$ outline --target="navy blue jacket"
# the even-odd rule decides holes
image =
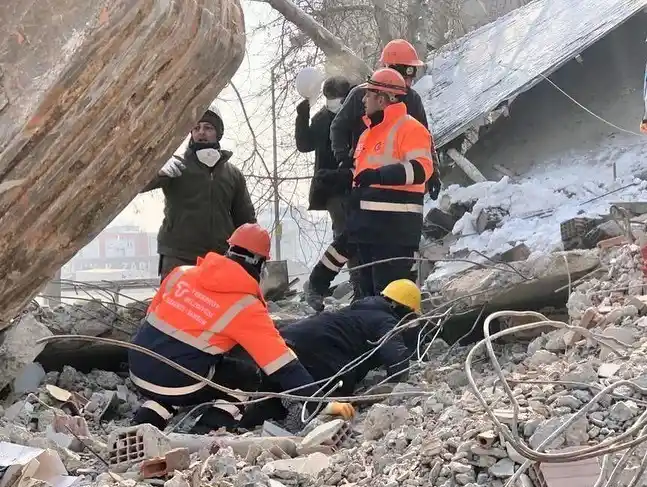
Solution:
[[[393,311],[385,299],[380,296],[373,296],[356,301],[348,307],[336,312],[325,312],[290,324],[280,329],[280,333],[315,381],[327,378],[335,374],[346,364],[368,351],[376,347],[368,342],[375,342],[391,330],[399,323],[400,319]],[[342,388],[336,391],[335,395],[348,395],[353,393],[358,383],[362,381],[370,370],[385,367],[389,376],[404,370],[409,366],[408,359],[410,352],[405,345],[401,334],[397,334],[386,343],[362,365],[341,376],[344,383]],[[400,382],[406,379],[406,373],[402,373],[392,380]]]

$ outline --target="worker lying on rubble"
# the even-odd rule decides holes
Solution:
[[[379,296],[373,296],[356,301],[347,307],[335,312],[324,312],[298,321],[281,328],[280,332],[288,345],[297,355],[300,361],[316,381],[327,379],[339,373],[343,367],[368,352],[376,348],[375,343],[393,330],[396,326],[417,318],[421,309],[421,292],[413,281],[404,279],[391,282]],[[343,385],[332,392],[332,396],[353,396],[356,388],[370,370],[384,367],[391,382],[401,382],[407,378],[409,359],[416,345],[420,324],[417,320],[401,333],[396,333],[377,349],[368,359],[340,375]],[[247,409],[239,426],[250,429],[268,419],[283,419],[286,413],[279,401],[268,401],[257,406],[253,405]],[[331,383],[337,384],[338,379]]]
[[[179,266],[165,279],[150,306],[143,324],[133,342],[159,354],[207,378],[232,389],[257,390],[261,380],[254,364],[235,359],[229,352],[238,344],[242,346],[276,390],[283,391],[311,384],[312,378],[278,333],[268,313],[259,284],[262,272],[270,251],[270,235],[257,224],[245,224],[234,231],[228,241],[230,246],[224,256],[210,252],[194,266]],[[241,416],[241,408],[230,403],[237,400],[141,352],[129,351],[130,377],[133,383],[148,400],[138,410],[134,419],[135,424],[149,423],[161,429],[165,427],[177,407],[194,405],[219,399],[209,414],[210,427],[216,429],[221,426],[233,427]],[[349,404],[332,403],[327,406],[328,413],[350,417],[355,413]],[[300,391],[300,395],[312,395],[317,387],[309,386]],[[299,404],[290,404],[296,410]]]
[[[256,216],[243,174],[230,161],[233,153],[219,146],[224,133],[224,125],[217,107],[211,106],[192,129],[188,146],[183,157],[173,155],[161,169],[157,177],[141,191],[144,192],[159,188],[163,190],[165,201],[164,219],[158,234],[159,273],[162,280],[178,265],[195,265],[198,258],[211,251],[223,254],[227,249],[227,239],[237,227],[243,224],[256,222]]]

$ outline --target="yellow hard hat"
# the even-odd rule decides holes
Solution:
[[[399,279],[388,284],[381,294],[389,299],[410,309],[419,314],[421,311],[421,293],[417,285],[412,281],[408,279]]]

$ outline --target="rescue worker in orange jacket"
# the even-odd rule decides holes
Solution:
[[[278,390],[287,390],[311,384],[312,378],[280,336],[268,313],[259,284],[262,271],[270,251],[270,235],[257,224],[247,223],[236,229],[228,241],[230,246],[224,256],[210,252],[194,266],[182,266],[173,270],[164,281],[151,303],[144,322],[134,339],[134,343],[164,356],[202,376],[233,389],[257,390],[262,380],[254,364],[234,357],[230,352],[237,345],[242,346],[271,383],[276,385]],[[147,399],[137,412],[134,420],[135,424],[149,423],[161,429],[165,427],[177,407],[195,405],[213,400],[215,408],[209,414],[209,429],[222,426],[235,428],[243,409],[231,403],[244,398],[242,391],[239,397],[230,397],[141,352],[131,351],[129,355],[130,377],[133,383]],[[327,413],[350,417],[354,412],[350,404],[332,403],[327,406]],[[315,385],[299,390],[299,395],[312,395],[316,390]]]
[[[419,246],[423,221],[423,204],[426,184],[433,172],[432,148],[433,144],[431,135],[424,125],[407,113],[407,106],[401,101],[407,92],[407,84],[400,73],[390,68],[383,68],[376,71],[367,82],[360,86],[365,89],[364,102],[366,113],[364,119],[367,128],[360,137],[354,153],[354,172],[346,176],[349,184],[352,177],[352,187],[347,227],[348,241],[358,255],[359,266],[387,259],[397,259],[359,269],[361,287],[363,296],[378,295],[392,280],[412,278],[412,259]]]
[[[352,168],[354,163],[352,155],[360,137],[366,128],[363,118],[365,111],[363,100],[366,90],[363,86],[356,86],[347,96],[341,108],[331,123],[330,132],[331,148],[341,168]],[[427,117],[421,97],[412,87],[413,82],[425,63],[420,59],[414,45],[403,39],[394,39],[387,43],[383,49],[380,58],[380,65],[398,71],[404,78],[408,90],[401,100],[406,106],[407,112],[428,129]],[[352,248],[348,245],[348,235],[335,235],[335,238],[313,270],[305,287],[307,302],[317,311],[323,310],[324,297],[330,294],[330,284],[345,265],[352,267],[359,264],[353,259]],[[343,187],[345,176],[342,171],[324,170],[314,176],[318,184],[334,189],[340,185],[337,176],[341,173]],[[427,182],[427,191],[433,201],[438,198],[441,187],[439,172],[436,167]],[[432,146],[432,156],[435,151]]]

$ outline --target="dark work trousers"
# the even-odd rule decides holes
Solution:
[[[185,259],[169,255],[160,255],[159,260],[158,269],[158,273],[162,282],[170,272],[177,267],[185,265],[196,265],[198,259]]]
[[[333,241],[313,270],[310,276],[310,283],[313,290],[322,295],[327,295],[331,284],[345,264],[350,269],[357,265],[357,257],[350,251],[345,233],[345,229],[347,212],[347,195],[338,195],[330,198],[327,204],[327,208],[332,221]],[[351,271],[349,277],[356,297],[359,293],[359,276],[357,272]],[[340,262],[338,257],[342,257],[348,260]]]
[[[358,265],[370,264],[374,262],[397,257],[408,257],[408,259],[399,259],[364,267],[359,269],[361,297],[365,297],[379,295],[390,282],[400,279],[409,279],[415,282],[417,277],[415,262],[413,258],[418,249],[417,247],[390,245],[360,244],[355,244],[354,248],[358,258]]]
[[[326,208],[332,221],[332,225],[333,237],[336,238],[343,233],[346,221],[346,205],[347,195],[336,195],[330,197],[326,205]]]
[[[243,392],[258,391],[261,384],[262,375],[256,364],[242,356],[238,357],[229,355],[223,357],[215,367],[215,372],[212,381],[232,389],[242,390],[240,399],[234,398],[207,385],[198,391],[185,395],[161,395],[137,386],[139,391],[148,401],[144,402],[136,414],[133,423],[138,424],[149,423],[161,429],[165,428],[170,418],[159,415],[159,405],[171,416],[180,408],[194,406],[204,403],[219,400],[223,400],[227,402],[235,402],[243,398]],[[227,404],[222,408],[213,408],[204,413],[200,422],[207,428],[202,431],[216,430],[221,427],[231,428],[236,427],[244,408],[233,404]],[[141,378],[150,382],[152,382],[151,378]],[[238,415],[232,408],[238,408]],[[151,405],[151,401],[158,404]]]

